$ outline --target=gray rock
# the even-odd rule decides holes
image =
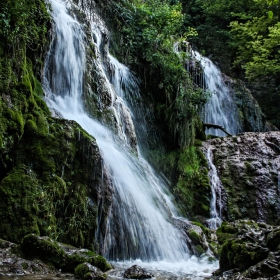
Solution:
[[[210,145],[213,152],[214,163],[216,167],[223,186],[225,190],[222,198],[224,205],[222,215],[223,220],[233,221],[237,219],[252,219],[257,221],[275,225],[279,222],[280,210],[280,132],[274,131],[262,133],[243,133],[236,136],[210,140],[204,145]]]
[[[141,267],[137,265],[134,265],[128,269],[124,272],[124,277],[130,279],[145,279],[152,278],[153,276],[153,275],[145,270]]]

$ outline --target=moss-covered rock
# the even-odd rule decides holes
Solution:
[[[268,256],[269,251],[268,249],[242,239],[238,238],[236,239],[232,239],[227,241],[222,247],[220,255],[220,270],[225,271],[230,269],[237,268],[242,271],[259,262],[264,259]]]
[[[110,264],[101,256],[91,251],[84,249],[80,250],[74,247],[64,245],[64,244],[57,242],[52,239],[48,237],[40,237],[34,234],[27,234],[23,239],[21,244],[21,248],[23,253],[25,257],[33,259],[33,258],[37,258],[48,264],[52,265],[57,269],[61,269],[65,272],[74,272],[75,267],[83,263],[89,263],[89,265],[99,269],[101,271],[106,271],[112,268]],[[102,273],[102,277],[104,276]]]
[[[279,227],[271,226],[264,223],[257,223],[251,220],[238,220],[232,223],[224,222],[217,231],[218,239],[221,246],[222,244],[220,255],[220,268],[215,274],[219,274],[226,271],[225,275],[230,275],[229,279],[242,279],[240,277],[246,277],[243,279],[255,279],[267,277],[279,276],[279,260],[280,256],[279,239]]]
[[[7,154],[8,165],[6,173],[4,168],[3,177],[0,183],[1,202],[0,207],[0,233],[2,237],[18,243],[27,233],[34,233],[54,237],[66,243],[84,247],[94,247],[94,236],[99,199],[107,201],[101,211],[105,221],[111,199],[109,181],[105,178],[102,182],[102,162],[95,140],[82,130],[75,122],[57,119],[47,118],[48,134],[44,135],[35,133],[31,129],[25,130],[20,140],[11,152]],[[104,197],[99,196],[100,188],[104,188]]]
[[[55,241],[50,238],[46,237],[38,237],[37,235],[33,234],[27,234],[23,239],[21,245],[21,247],[26,257],[33,258],[35,257],[40,259],[45,262],[51,264],[56,268],[64,268],[66,265],[67,261],[67,257],[66,253],[62,249]]]
[[[278,227],[272,231],[268,234],[266,238],[267,244],[267,246],[270,250],[275,251],[280,250],[280,227]]]
[[[103,273],[102,272],[101,270],[96,267],[95,267],[90,264],[85,262],[77,266],[75,269],[74,276],[75,274],[75,279],[82,280],[105,280],[107,277],[107,275]]]

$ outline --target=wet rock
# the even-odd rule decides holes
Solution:
[[[60,269],[64,272],[73,272],[75,267],[82,263],[87,262],[95,266],[104,271],[111,269],[111,265],[102,256],[98,255],[91,251],[84,249],[80,250],[74,247],[67,246],[57,242],[48,237],[40,237],[33,234],[29,234],[23,238],[21,247],[24,253],[27,257],[32,258],[36,257],[47,263],[52,264],[55,268]]]
[[[82,280],[103,280],[107,278],[107,275],[103,273],[100,269],[88,263],[82,263],[75,268],[75,274],[74,272],[75,278],[75,279]]]
[[[197,256],[199,256],[206,253],[209,249],[209,244],[208,244],[206,236],[201,227],[189,221],[182,218],[174,218],[173,221],[176,227],[177,227],[181,230],[185,237],[185,241],[193,254]]]
[[[138,265],[134,265],[128,269],[124,272],[124,278],[133,279],[145,279],[152,278],[153,276],[153,275],[145,270],[139,266]]]
[[[266,131],[266,117],[262,111],[259,105],[252,95],[249,89],[245,87],[245,86],[241,80],[232,79],[224,74],[224,80],[230,91],[233,97],[239,112],[239,123],[241,131],[252,132],[262,132]]]
[[[0,275],[25,275],[36,274],[41,275],[52,274],[56,271],[54,268],[49,266],[38,260],[33,260],[25,259],[17,253],[21,252],[16,244],[0,239]]]
[[[280,239],[280,227],[275,228],[272,232],[270,232],[267,236],[267,247],[271,249],[272,251],[276,251],[278,249],[279,251],[280,247],[279,249]]]
[[[280,214],[280,187],[279,183],[280,173],[280,154],[279,150],[280,144],[280,132],[274,131],[262,133],[255,133],[249,132],[230,137],[226,137],[207,141],[211,146],[213,153],[213,160],[225,191],[222,195],[223,206],[222,219],[230,221],[241,219],[253,219],[260,222],[277,225]]]
[[[251,220],[239,220],[232,223],[224,222],[221,227],[217,230],[218,240],[222,245],[220,257],[220,266],[219,270],[215,272],[215,275],[220,275],[221,278],[213,278],[216,279],[226,279],[230,280],[237,279],[276,279],[280,278],[279,264],[280,258],[280,251],[278,245],[278,237],[279,227],[271,226],[264,223],[257,223]],[[275,243],[275,247],[271,245]]]
[[[240,238],[236,238],[238,239],[233,239],[226,242],[223,246],[221,251],[220,260],[220,269],[225,271],[230,269],[237,268],[241,270],[244,270],[264,259],[268,256],[269,250],[263,247],[258,244],[249,242]]]

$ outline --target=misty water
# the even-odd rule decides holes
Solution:
[[[217,269],[217,262],[209,263],[206,257],[199,258],[191,255],[183,233],[172,224],[172,220],[177,214],[176,208],[173,204],[171,195],[165,182],[153,169],[141,154],[141,145],[137,145],[136,150],[131,146],[130,136],[137,132],[133,123],[133,108],[129,108],[125,90],[130,88],[129,94],[139,94],[136,80],[127,67],[120,63],[107,52],[106,58],[110,68],[110,75],[108,75],[108,65],[104,65],[101,53],[104,53],[102,41],[102,31],[105,27],[101,21],[95,22],[92,16],[89,20],[91,25],[92,41],[96,50],[96,63],[111,96],[111,110],[115,115],[118,129],[114,132],[90,116],[84,111],[82,98],[83,92],[83,83],[86,60],[85,36],[83,26],[69,14],[65,1],[51,0],[52,10],[52,16],[55,23],[54,30],[55,35],[50,47],[45,66],[44,75],[44,89],[48,106],[54,111],[59,113],[63,118],[76,121],[90,134],[95,137],[107,170],[113,183],[114,191],[113,203],[108,221],[107,231],[101,253],[118,267],[124,268],[137,264],[154,271],[167,271],[176,275],[191,275],[192,279],[198,277],[209,276],[213,270]]]

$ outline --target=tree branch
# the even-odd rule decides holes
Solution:
[[[231,134],[222,126],[214,124],[207,123],[203,123],[204,130],[206,128],[210,128],[219,129],[221,130],[229,136],[232,136],[232,134]]]

